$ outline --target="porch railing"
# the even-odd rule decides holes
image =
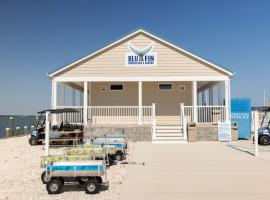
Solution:
[[[77,109],[78,112],[70,113],[66,113],[56,114],[56,116],[55,117],[57,122],[61,122],[61,121],[65,122],[69,122],[71,124],[82,124],[83,122],[83,106],[56,106],[57,110],[58,109],[70,108]]]
[[[139,106],[89,106],[88,109],[88,120],[93,124],[138,124],[140,116],[139,115]],[[142,106],[142,114],[141,118],[142,124],[151,124],[152,110],[152,106]]]
[[[197,106],[198,122],[199,123],[216,123],[219,121],[225,121],[226,119],[226,106]],[[188,122],[190,122],[194,121],[193,110],[194,112],[194,106],[184,106],[184,113]]]

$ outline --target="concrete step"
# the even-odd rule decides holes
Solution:
[[[158,133],[157,132],[156,137],[183,137],[183,133]]]
[[[181,133],[184,132],[180,129],[156,129],[156,132],[159,133]]]
[[[182,126],[176,125],[170,125],[172,126],[164,125],[157,125],[156,128],[159,129],[166,129],[164,130],[169,129],[182,129]]]

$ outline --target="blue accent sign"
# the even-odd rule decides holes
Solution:
[[[231,119],[232,123],[236,122],[238,126],[238,138],[248,139],[251,138],[251,100],[247,98],[242,98],[244,99],[235,98],[237,99],[231,99]]]

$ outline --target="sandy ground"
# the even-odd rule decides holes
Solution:
[[[110,167],[108,171],[109,189],[102,191],[98,194],[88,196],[79,185],[68,185],[64,187],[64,192],[57,195],[48,195],[45,185],[42,184],[40,177],[42,170],[40,167],[40,156],[44,154],[43,147],[41,146],[30,146],[26,137],[13,137],[15,138],[4,139],[0,140],[1,157],[0,162],[0,199],[8,200],[13,199],[28,200],[59,199],[71,200],[78,199],[82,200],[83,199],[113,200],[117,199],[117,197],[121,189],[124,177],[128,166],[120,163]],[[130,160],[135,146],[134,142],[129,145],[129,154],[126,160]],[[60,150],[52,150],[54,153]]]

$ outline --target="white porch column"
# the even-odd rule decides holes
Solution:
[[[61,104],[59,105],[64,106],[65,106],[65,86],[62,82],[61,85]]]
[[[52,109],[55,109],[57,105],[57,82],[56,81],[52,81]]]
[[[198,118],[197,105],[197,81],[193,81],[192,86],[192,90],[193,90],[192,94],[193,104],[193,122],[197,123],[198,122]]]
[[[225,98],[226,114],[226,121],[230,121],[230,80],[226,80],[225,83]]]
[[[84,127],[88,126],[87,125],[87,120],[88,122],[87,117],[87,110],[88,94],[88,82],[85,81],[84,84],[84,94],[83,109],[83,119]]]
[[[222,98],[222,82],[218,82],[218,105],[223,105]]]
[[[209,89],[209,95],[208,93],[209,97],[209,101],[208,99],[209,105],[213,105],[213,89],[212,85]]]
[[[91,106],[91,82],[88,82],[88,106]]]
[[[56,81],[52,81],[52,107],[50,108],[55,109],[56,109],[57,105],[57,83]],[[57,122],[56,116],[57,115],[53,114],[51,116],[52,119],[51,120],[52,125],[55,125]]]
[[[76,104],[75,92],[75,88],[72,88],[72,95],[71,93],[72,97],[72,106],[75,106]]]
[[[141,125],[142,125],[142,117],[143,113],[142,106],[142,81],[139,81],[138,84],[138,99],[139,113],[139,119],[138,124]]]

